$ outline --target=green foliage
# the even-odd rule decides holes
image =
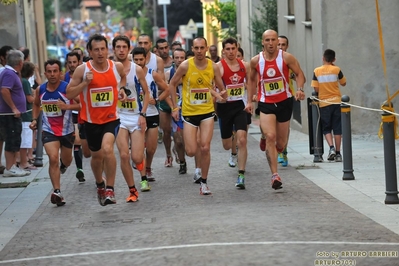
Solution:
[[[13,3],[17,3],[19,1],[17,0],[0,0],[0,4],[1,3],[4,5],[9,5]]]
[[[149,11],[146,8],[142,11],[142,15],[138,18],[138,22],[140,31],[140,33],[145,33],[149,35],[150,36],[152,36],[152,24],[150,19],[148,15]]]
[[[233,37],[236,38],[237,31],[236,26],[237,21],[236,20],[236,6],[234,1],[230,2],[222,3],[216,0],[214,4],[207,8],[205,8],[206,14],[211,17],[212,22],[217,22],[217,26],[210,24],[209,26],[212,32],[217,38],[222,39],[229,37]]]
[[[51,40],[51,35],[54,31],[55,28],[53,22],[52,24],[52,20],[55,16],[53,4],[53,0],[43,0],[44,12],[45,25],[46,31],[47,43],[49,43],[50,38]]]
[[[260,4],[257,9],[261,15],[259,16],[255,14],[251,21],[251,30],[254,34],[254,39],[251,41],[255,44],[258,51],[262,49],[261,41],[263,32],[268,29],[272,29],[278,31],[277,8],[277,0],[260,0]]]
[[[116,10],[121,14],[123,18],[128,18],[137,17],[137,14],[138,10],[142,10],[143,8],[143,0],[104,0],[104,3],[110,5],[111,8]]]

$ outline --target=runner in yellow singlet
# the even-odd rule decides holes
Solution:
[[[181,78],[183,83],[182,96],[182,113],[184,124],[183,135],[185,146],[186,154],[191,157],[195,156],[198,147],[197,142],[197,133],[199,129],[200,135],[200,143],[199,148],[201,152],[201,169],[202,175],[200,183],[200,195],[210,195],[211,193],[207,185],[207,180],[210,163],[210,145],[213,134],[215,110],[212,97],[216,97],[219,101],[224,102],[227,96],[220,72],[216,64],[206,58],[206,54],[208,47],[206,39],[202,37],[197,37],[193,42],[192,50],[195,55],[181,64],[170,81],[169,88],[173,105],[172,115],[175,120],[179,120],[179,112],[180,108],[177,104],[176,99],[176,89]],[[221,92],[219,93],[214,90],[214,82]]]

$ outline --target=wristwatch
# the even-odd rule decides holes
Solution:
[[[146,113],[140,112],[139,115],[145,118],[146,118]]]
[[[125,94],[128,96],[130,96],[131,92],[131,91],[124,86],[120,87],[120,90],[124,90]]]
[[[299,88],[297,89],[303,92],[304,92],[304,89],[301,87],[302,88]]]

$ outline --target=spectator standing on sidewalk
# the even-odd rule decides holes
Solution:
[[[19,155],[20,163],[20,168],[27,170],[34,170],[37,168],[28,161],[28,150],[32,149],[33,141],[33,132],[29,127],[32,120],[32,111],[34,99],[34,94],[32,90],[31,85],[28,79],[34,74],[35,69],[35,65],[29,61],[25,61],[22,68],[21,73],[21,79],[26,99],[27,112],[21,115],[22,119],[22,131],[21,138],[20,157]]]
[[[23,89],[21,80],[19,75],[23,65],[24,60],[24,56],[22,52],[18,50],[9,50],[7,57],[7,63],[4,70],[0,73],[0,130],[5,138],[5,158],[6,164],[3,176],[6,177],[18,177],[28,175],[31,173],[26,171],[25,171],[16,166],[17,153],[20,152],[22,127],[22,121],[21,114],[26,112],[26,98]]]
[[[342,156],[340,152],[342,135],[341,120],[341,109],[340,105],[341,101],[341,93],[339,87],[339,83],[342,87],[346,85],[346,78],[339,67],[333,64],[336,59],[335,51],[330,49],[325,49],[323,56],[323,65],[315,68],[311,85],[318,94],[318,98],[322,101],[319,102],[322,131],[330,148],[327,159],[330,161],[342,162]],[[334,134],[334,142],[333,140],[333,136]],[[323,100],[328,102],[323,102]]]
[[[5,45],[0,48],[0,75],[5,68],[5,66],[7,62],[7,55],[9,51],[13,49],[11,46]],[[4,132],[1,129],[0,132],[0,174],[3,174],[5,167],[2,163],[1,161],[3,149],[4,140],[5,140]]]

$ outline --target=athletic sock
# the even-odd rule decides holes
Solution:
[[[75,163],[78,169],[82,169],[83,168],[82,163],[82,152],[81,145],[74,145],[74,155]]]

